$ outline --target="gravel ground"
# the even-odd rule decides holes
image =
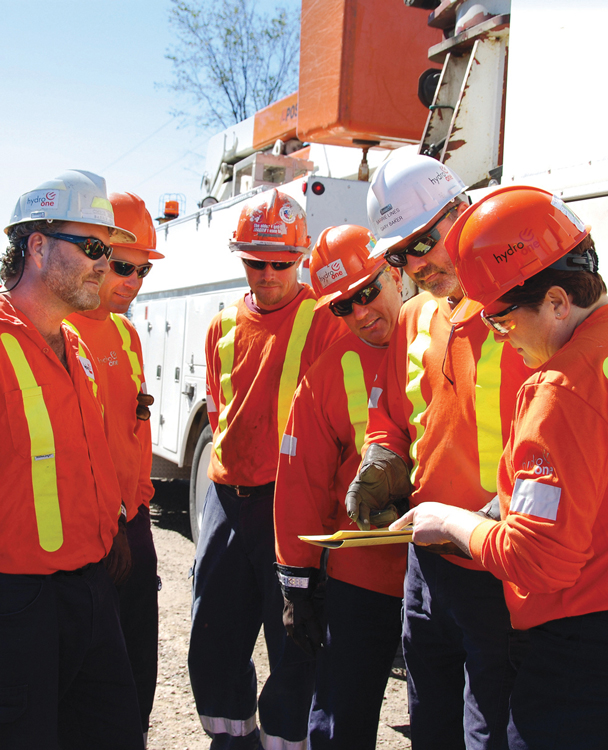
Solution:
[[[156,495],[151,507],[154,538],[159,560],[159,573],[164,585],[159,595],[160,617],[159,670],[155,704],[152,715],[148,741],[148,750],[208,750],[211,741],[202,730],[195,708],[187,673],[187,656],[190,622],[190,582],[187,575],[196,551],[190,537],[188,513],[188,484],[179,480],[155,481]],[[404,750],[410,747],[405,669],[396,663],[387,687],[378,734],[377,747],[387,750]],[[263,639],[259,637],[253,657],[261,685],[269,672]]]

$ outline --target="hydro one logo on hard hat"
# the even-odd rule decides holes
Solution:
[[[333,283],[343,278],[347,278],[347,273],[341,259],[338,259],[318,270],[316,274],[319,282],[324,290]]]
[[[55,208],[58,204],[58,197],[57,192],[53,190],[49,191],[40,190],[38,191],[34,191],[26,196],[26,205],[30,210],[34,210],[39,207]]]

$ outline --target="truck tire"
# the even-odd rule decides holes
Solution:
[[[207,490],[211,481],[207,476],[207,472],[211,456],[213,435],[211,427],[208,423],[199,436],[193,457],[190,482],[189,505],[191,533],[193,542],[197,546],[201,528],[203,509]]]

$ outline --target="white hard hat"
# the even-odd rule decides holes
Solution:
[[[33,190],[23,194],[19,199],[11,217],[10,224],[4,229],[6,234],[11,227],[21,223],[33,221],[63,221],[106,226],[109,230],[113,240],[122,243],[132,243],[137,238],[131,232],[115,226],[112,206],[107,196],[105,179],[95,174],[80,170],[69,170],[56,178],[43,183]]]
[[[371,182],[367,198],[368,217],[371,229],[378,241],[372,255],[377,256],[385,253],[390,247],[413,235],[438,215],[442,208],[464,191],[465,186],[458,176],[443,164],[430,157],[412,153],[408,146],[394,151],[391,155],[376,171]]]

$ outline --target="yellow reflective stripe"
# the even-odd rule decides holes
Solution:
[[[82,338],[80,333],[76,326],[70,321],[64,318],[63,323],[70,328],[77,335],[79,340],[78,345],[78,356],[90,361],[82,345]],[[94,396],[97,398],[98,386],[94,378],[89,375],[85,372],[92,386]],[[104,407],[102,403],[101,407],[103,413]]]
[[[57,484],[54,435],[51,422],[41,389],[36,382],[34,375],[22,349],[16,338],[4,332],[0,337],[12,365],[21,390],[25,415],[27,421],[31,445],[31,465],[34,502],[40,546],[46,551],[51,552],[58,550],[63,545],[63,534]]]
[[[420,312],[417,336],[408,348],[408,380],[406,388],[406,395],[412,405],[412,413],[410,417],[410,422],[414,429],[416,437],[412,443],[410,451],[413,462],[413,468],[411,474],[411,482],[414,484],[419,463],[417,455],[418,444],[424,433],[424,429],[421,423],[421,418],[428,405],[423,398],[421,388],[421,380],[424,373],[423,356],[431,344],[430,325],[432,318],[436,311],[438,306],[436,301],[430,300],[423,305]]]
[[[131,376],[136,386],[138,394],[141,389],[143,379],[142,372],[138,356],[131,348],[132,341],[130,333],[122,318],[118,314],[111,313],[110,316],[116,327],[120,335],[122,342],[122,348],[128,358],[131,369]]]
[[[296,314],[287,348],[279,387],[277,411],[278,435],[279,445],[280,445],[287,421],[293,396],[298,384],[298,377],[301,365],[301,356],[314,315],[315,299],[306,299],[300,305]]]
[[[481,354],[477,367],[477,375],[475,393],[475,405],[480,472],[480,483],[485,490],[496,493],[497,485],[497,469],[500,457],[503,451],[500,404],[501,366],[500,367],[503,344],[495,341],[493,333],[489,332],[486,340],[482,346]]]
[[[225,405],[218,417],[219,433],[214,445],[214,449],[221,464],[222,454],[221,443],[226,433],[228,412],[233,399],[231,376],[234,359],[234,350],[236,327],[236,320],[238,308],[234,305],[222,310],[221,320],[222,336],[218,342],[218,352],[221,366],[220,385]]]
[[[355,445],[359,455],[363,445],[368,415],[368,397],[361,360],[358,354],[352,351],[346,351],[343,356],[341,362],[344,378],[344,385],[347,398],[349,418],[355,432]]]

